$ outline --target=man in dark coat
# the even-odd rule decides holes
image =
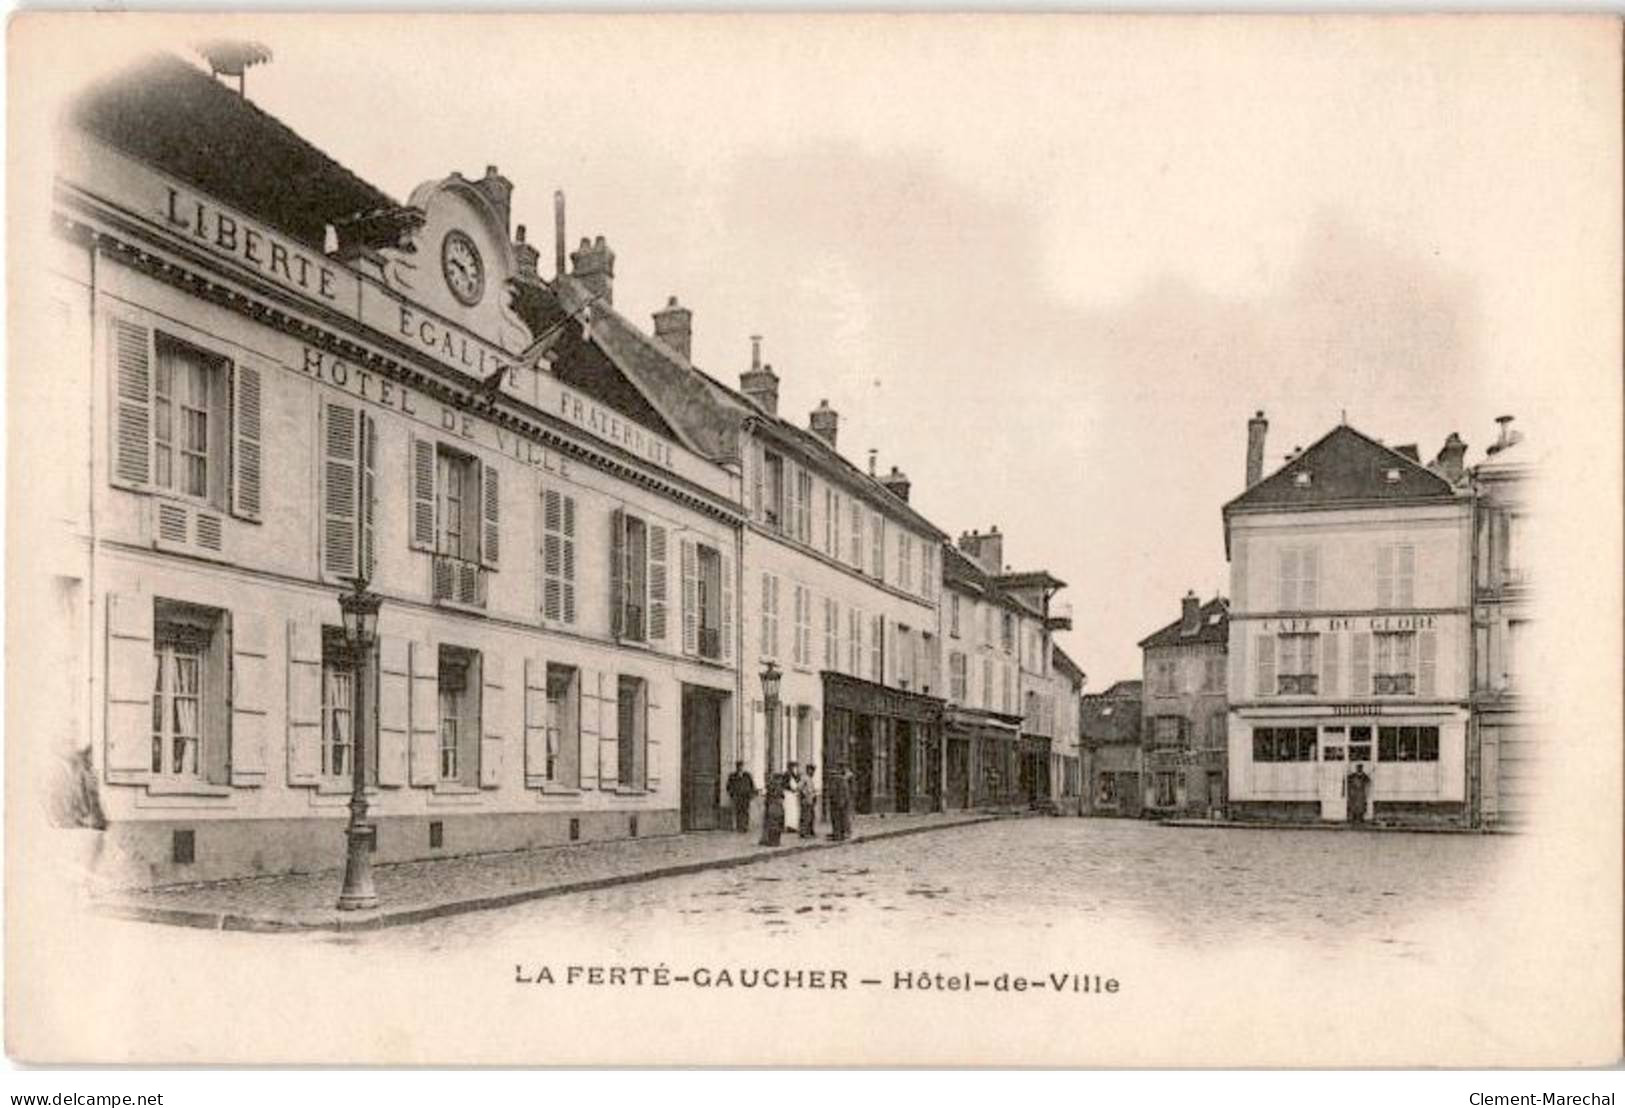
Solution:
[[[784,795],[786,787],[786,777],[782,774],[773,773],[769,775],[764,793],[764,818],[762,836],[758,845],[776,847],[780,845],[780,838],[785,828],[785,816]]]
[[[753,777],[744,767],[743,761],[736,761],[735,769],[728,779],[726,788],[733,808],[734,831],[739,832],[747,832],[749,828],[750,805],[756,791]]]
[[[826,776],[825,788],[831,823],[830,840],[841,841],[848,837],[850,824],[851,781],[844,762],[838,762],[832,773]]]
[[[1363,824],[1366,820],[1366,814],[1370,792],[1371,779],[1364,769],[1363,764],[1357,764],[1354,772],[1347,777],[1347,802],[1349,819],[1356,824]]]

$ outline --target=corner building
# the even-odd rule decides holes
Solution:
[[[1414,447],[1390,448],[1348,426],[1339,426],[1266,477],[1261,474],[1266,424],[1261,413],[1249,424],[1248,489],[1222,509],[1230,564],[1228,782],[1231,818],[1342,822],[1348,819],[1347,777],[1360,764],[1372,778],[1367,819],[1404,824],[1462,824],[1469,819],[1467,722],[1470,691],[1472,498],[1462,477],[1460,440],[1448,443],[1434,462],[1424,467]]]
[[[89,748],[108,820],[108,857],[128,879],[157,883],[329,868],[341,860],[354,746],[354,666],[344,650],[337,597],[358,574],[383,596],[367,752],[379,861],[675,832],[684,820],[683,751],[732,748],[738,696],[734,602],[739,550],[738,472],[712,459],[574,326],[562,353],[520,357],[567,310],[536,272],[536,254],[509,225],[510,183],[495,170],[425,183],[403,205],[357,178],[262,111],[183,62],[166,57],[93,87],[75,105],[62,138],[49,288],[70,403],[51,409],[63,442],[89,442],[88,483],[62,486],[62,556],[49,583],[62,602],[75,690],[64,745]]]

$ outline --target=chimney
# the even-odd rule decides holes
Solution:
[[[488,165],[481,180],[473,182],[474,187],[486,195],[499,215],[499,222],[505,233],[510,221],[510,207],[513,182],[502,176],[495,165]]]
[[[988,574],[997,575],[1003,572],[1002,545],[1002,536],[994,525],[986,534],[975,531],[962,533],[958,541],[959,549],[975,562]]]
[[[1397,454],[1398,453],[1408,458],[1412,461],[1420,464],[1420,459],[1419,448],[1416,443],[1399,445],[1393,448]]]
[[[667,305],[664,309],[653,314],[655,336],[686,360],[691,360],[692,312],[679,304],[678,298],[674,295],[669,297]]]
[[[1248,423],[1248,439],[1246,465],[1246,484],[1249,489],[1262,479],[1265,440],[1268,424],[1263,411],[1259,410]]]
[[[1522,440],[1521,433],[1512,429],[1511,425],[1514,419],[1513,415],[1503,415],[1495,419],[1500,428],[1498,440],[1486,450],[1487,455],[1494,455]]]
[[[868,458],[868,474],[872,479],[877,476],[876,471],[877,457],[878,451],[874,448],[869,448],[867,452]]]
[[[741,391],[754,403],[770,415],[777,416],[778,391],[779,379],[770,365],[763,365],[761,358],[761,335],[751,335],[752,349],[751,368],[740,377]]]
[[[1181,636],[1194,636],[1201,628],[1200,602],[1194,591],[1188,591],[1182,601]]]
[[[606,242],[604,236],[600,235],[593,241],[583,237],[580,247],[570,255],[573,275],[579,280],[596,296],[611,305],[615,255]]]
[[[563,190],[556,190],[554,194],[555,250],[555,278],[563,276],[565,272],[566,258],[565,205],[565,196]]]
[[[827,442],[832,449],[836,448],[838,423],[838,413],[830,407],[827,399],[822,399],[818,408],[809,415],[809,429]]]
[[[1435,470],[1453,485],[1460,481],[1464,472],[1464,457],[1468,447],[1455,431],[1449,434],[1434,463]]]
[[[890,473],[878,478],[881,485],[904,502],[908,502],[911,484],[907,476],[894,465],[891,469]]]
[[[520,276],[534,279],[538,278],[538,268],[539,252],[527,242],[527,233],[526,226],[522,224],[517,227],[515,240],[513,244],[518,272]]]

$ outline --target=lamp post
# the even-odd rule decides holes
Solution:
[[[372,706],[369,699],[372,647],[375,640],[378,613],[382,597],[367,590],[365,578],[351,578],[353,590],[339,597],[345,635],[355,670],[352,722],[352,781],[345,875],[337,908],[345,911],[377,908],[378,902],[371,869],[370,856],[375,828],[367,823],[366,776],[366,737],[370,730]]]
[[[764,782],[774,771],[778,761],[777,737],[777,725],[779,690],[782,673],[773,661],[769,660],[765,664],[760,676],[764,695],[764,708],[766,723],[765,745],[766,761],[764,767]]]

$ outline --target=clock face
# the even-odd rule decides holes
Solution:
[[[472,240],[464,233],[454,230],[447,234],[443,242],[442,253],[443,272],[448,285],[456,298],[467,307],[478,303],[483,293],[484,277],[482,259]]]

